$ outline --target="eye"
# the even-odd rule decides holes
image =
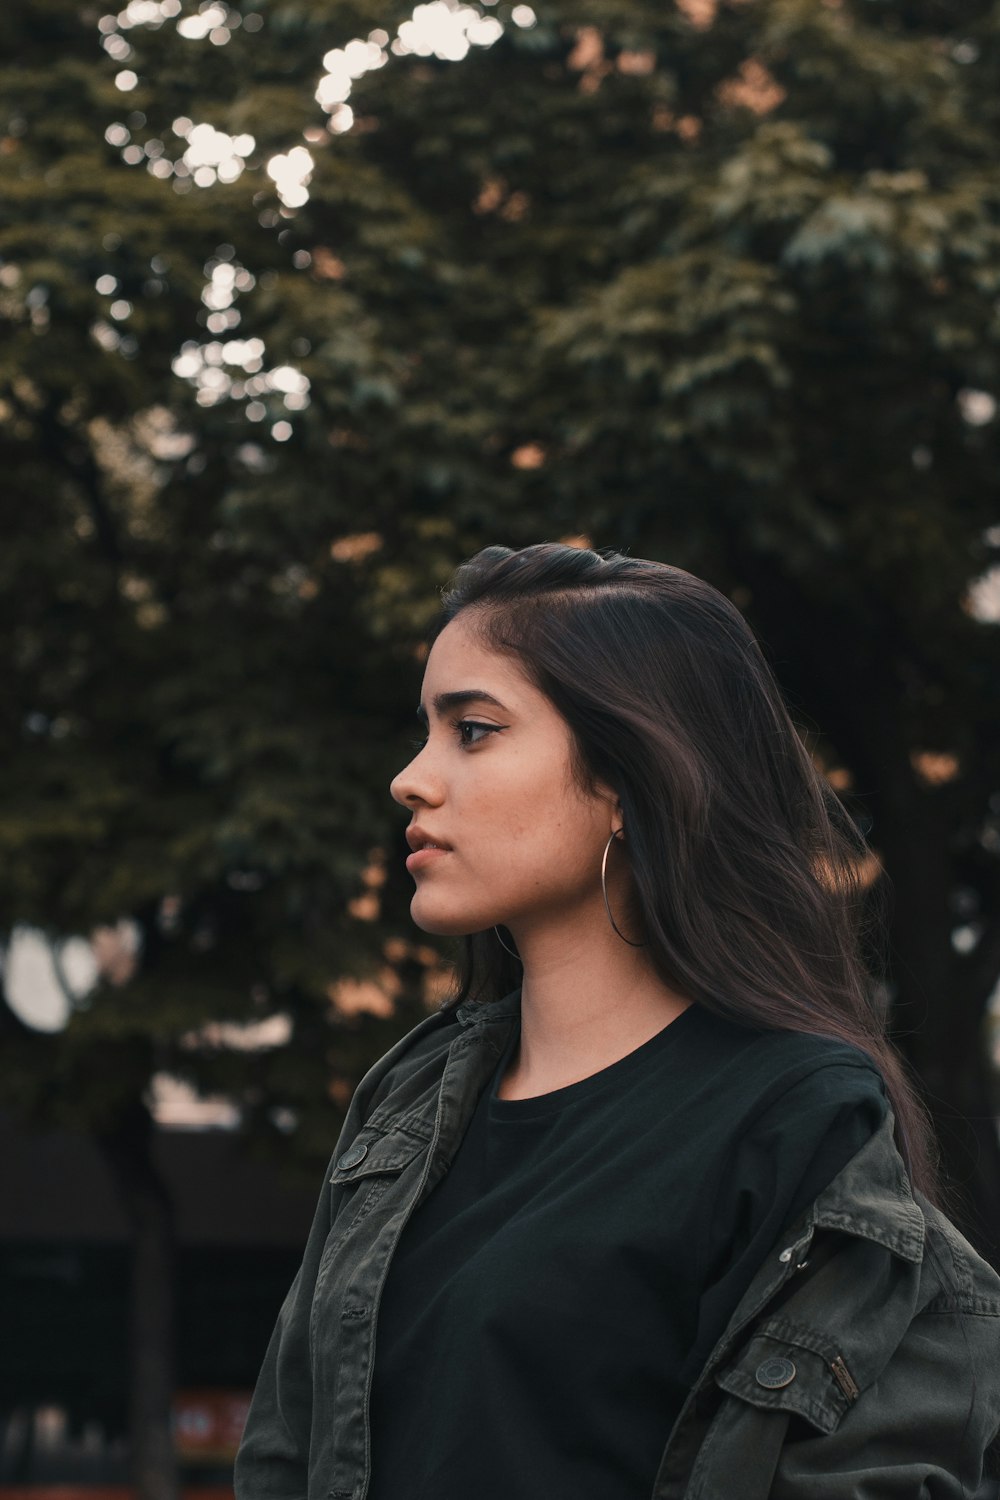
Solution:
[[[501,726],[483,724],[468,720],[451,720],[451,727],[458,735],[461,748],[469,749],[480,743],[485,736],[491,733],[498,732]],[[422,740],[410,740],[411,747],[418,751],[423,749],[428,742],[426,738]],[[480,731],[480,737],[475,739],[465,739],[465,731]]]
[[[489,734],[497,731],[499,726],[481,724],[474,721],[463,720],[461,721],[453,721],[452,727],[459,733],[460,741],[464,748],[470,748],[479,743]],[[472,740],[463,739],[463,731],[480,731],[482,737]]]

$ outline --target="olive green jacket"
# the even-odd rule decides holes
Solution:
[[[951,1500],[973,1496],[981,1479],[984,1452],[1000,1426],[1000,1279],[942,1214],[911,1188],[892,1138],[892,1116],[784,1234],[740,1301],[668,1436],[649,1500]],[[329,1169],[298,1273],[285,1299],[265,1356],[235,1467],[236,1500],[364,1500],[369,1484],[371,1441],[368,1416],[380,1295],[396,1243],[410,1214],[444,1175],[519,1015],[519,990],[497,1002],[446,1006],[421,1021],[372,1067],[357,1087]]]

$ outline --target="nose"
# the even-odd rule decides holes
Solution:
[[[418,804],[437,805],[441,800],[441,789],[433,774],[427,758],[425,745],[390,782],[390,794],[397,803],[407,807],[412,807]]]

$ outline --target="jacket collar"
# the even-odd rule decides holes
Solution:
[[[521,990],[519,985],[516,989],[501,997],[488,1000],[465,1000],[455,1008],[456,1019],[466,1028],[483,1027],[520,1014],[521,998]]]
[[[894,1141],[894,1116],[889,1109],[881,1124],[872,1136],[814,1201],[809,1217],[812,1224],[839,1230],[877,1242],[904,1259],[917,1264],[924,1258],[925,1217],[914,1199],[903,1162]]]

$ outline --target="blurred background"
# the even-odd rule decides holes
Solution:
[[[403,815],[387,785],[411,754],[427,626],[454,566],[482,546],[557,540],[626,550],[694,570],[726,592],[760,634],[814,758],[871,839],[868,886],[889,898],[889,959],[877,996],[933,1113],[965,1233],[1000,1266],[1000,175],[1000,11],[992,0],[633,0],[397,4],[392,0],[130,0],[118,13],[79,0],[6,0],[0,14],[0,703],[0,1492],[40,1496],[54,1485],[160,1500],[225,1488],[250,1393],[353,1089],[370,1064],[449,992],[454,951],[411,924]]]

